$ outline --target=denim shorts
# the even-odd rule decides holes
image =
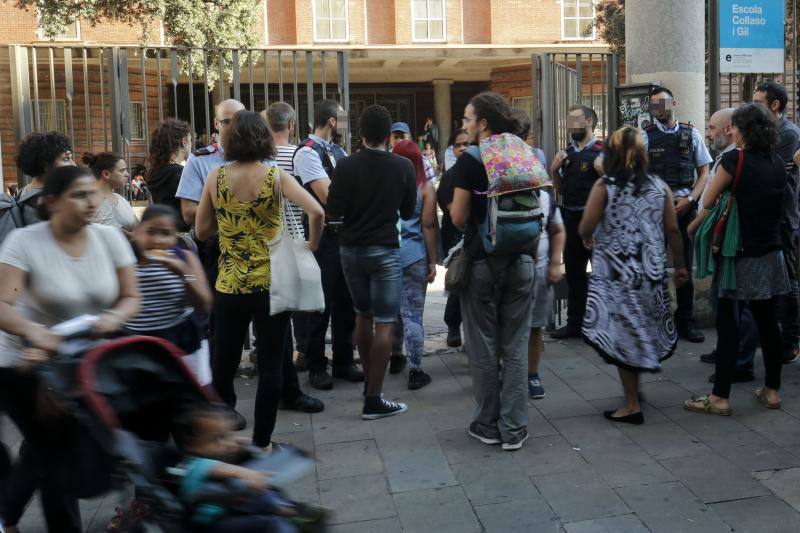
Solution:
[[[372,317],[376,323],[393,323],[399,311],[402,280],[399,249],[382,246],[340,246],[340,252],[342,267],[349,289],[355,310],[358,314]]]

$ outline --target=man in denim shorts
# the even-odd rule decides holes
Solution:
[[[402,279],[399,251],[398,214],[405,220],[413,216],[416,200],[416,179],[411,161],[386,151],[392,121],[388,109],[374,104],[365,109],[359,120],[359,131],[362,138],[364,149],[339,161],[333,174],[328,199],[328,216],[343,218],[339,241],[342,266],[356,312],[356,342],[366,378],[364,404],[361,418],[368,420],[399,414],[408,410],[405,404],[385,400],[381,392],[391,350],[395,318],[398,314]]]

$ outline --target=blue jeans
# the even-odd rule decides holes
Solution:
[[[341,263],[356,313],[373,318],[375,323],[393,323],[399,310],[402,281],[402,270],[400,264],[399,249],[382,246],[340,246]]]
[[[410,369],[420,369],[422,365],[422,358],[424,351],[424,335],[423,316],[426,296],[428,268],[426,259],[423,259],[403,268],[403,286],[402,284],[400,311],[402,319],[402,332],[399,336],[401,340],[404,340]]]

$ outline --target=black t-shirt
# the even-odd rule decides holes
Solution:
[[[329,217],[345,217],[338,243],[348,246],[378,246],[399,247],[399,237],[397,228],[398,210],[402,219],[410,219],[415,211],[417,195],[415,170],[408,159],[385,151],[366,148],[338,162],[330,186],[327,209]]]
[[[470,216],[467,226],[465,241],[467,247],[477,236],[477,230],[486,218],[487,212],[487,198],[485,194],[476,194],[476,192],[485,193],[488,188],[488,178],[485,166],[471,155],[466,154],[459,158],[451,170],[453,175],[452,182],[453,187],[467,190],[471,192]]]
[[[742,251],[739,256],[757,257],[781,248],[780,225],[783,212],[783,197],[787,182],[787,175],[783,162],[777,157],[758,152],[746,151],[740,181],[734,194],[737,202],[740,225]],[[735,179],[739,156],[739,150],[733,150],[723,155],[720,165]]]
[[[188,228],[180,215],[181,211],[181,200],[175,196],[176,194],[184,166],[178,164],[172,163],[158,169],[149,176],[147,180],[147,185],[154,204],[163,204],[171,206],[176,209],[179,215],[178,226],[179,231],[188,231]]]

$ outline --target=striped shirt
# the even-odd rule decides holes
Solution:
[[[279,146],[277,148],[276,162],[279,168],[294,176],[294,168],[293,159],[297,147],[293,145]],[[300,237],[305,238],[302,223],[304,214],[302,208],[287,200],[286,203],[286,225],[289,232],[294,235],[294,230],[295,226],[292,222],[289,216],[293,216],[300,231]]]
[[[137,280],[142,299],[140,312],[138,316],[126,324],[125,328],[132,331],[145,332],[169,328],[178,325],[192,313],[193,309],[187,302],[185,281],[181,276],[159,263],[136,264],[136,272]]]

